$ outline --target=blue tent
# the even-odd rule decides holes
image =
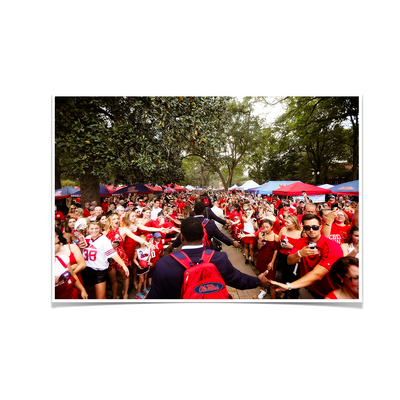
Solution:
[[[79,189],[67,186],[67,187],[62,188],[60,189],[56,189],[55,192],[55,199],[62,199],[70,197],[78,192],[80,192]]]
[[[250,189],[248,190],[251,192],[258,194],[264,195],[268,194],[272,194],[272,191],[275,190],[279,189],[284,186],[298,182],[302,182],[297,180],[298,181],[270,181],[261,186]]]
[[[100,185],[99,188],[100,197],[107,197],[111,196],[114,191],[115,190],[109,191],[106,185]],[[81,196],[81,192],[79,189],[76,193],[72,194],[72,197],[79,197]]]
[[[157,193],[160,191],[153,190],[155,189],[149,186],[150,185],[140,184],[135,184],[137,185],[133,185],[127,186],[114,192],[113,195],[128,194],[142,194]]]
[[[350,182],[344,183],[331,187],[330,189],[334,194],[338,194],[359,196],[359,180],[355,180]]]

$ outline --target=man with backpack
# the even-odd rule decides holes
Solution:
[[[211,239],[214,237],[229,246],[233,246],[237,248],[241,247],[239,241],[230,239],[220,231],[216,225],[214,220],[206,218],[205,215],[206,205],[202,202],[196,202],[194,208],[194,217],[200,220],[204,228],[205,232],[203,239],[203,244],[208,248],[212,248],[211,243]],[[168,250],[172,250],[172,247],[175,248],[179,247],[181,244],[181,240],[179,235],[171,244]]]
[[[257,277],[244,274],[232,266],[226,254],[205,249],[202,244],[203,234],[203,227],[199,219],[194,217],[189,217],[182,221],[181,229],[182,251],[173,254],[162,258],[157,261],[150,291],[146,299],[177,299],[182,298],[186,299],[203,298],[230,298],[226,291],[226,284],[240,290],[255,288],[269,284],[269,280],[265,276],[264,272]],[[191,279],[191,274],[195,279]],[[203,279],[205,275],[208,279]],[[204,271],[201,270],[204,265]]]

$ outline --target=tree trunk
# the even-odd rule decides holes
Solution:
[[[57,156],[55,158],[55,189],[60,189],[61,187],[61,170],[59,160]]]
[[[85,171],[85,174],[81,174],[80,177],[81,203],[83,205],[87,202],[96,201],[98,205],[101,205],[100,198],[100,187],[99,189],[100,183],[99,178],[95,176],[91,173],[93,169],[91,166],[89,169]]]

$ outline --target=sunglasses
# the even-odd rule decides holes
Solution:
[[[355,281],[353,282],[357,282],[359,281],[359,277],[349,277],[345,275],[346,279],[347,277],[351,282]]]
[[[320,228],[320,226],[316,225],[311,226],[305,225],[303,227],[305,231],[310,231],[311,229],[315,231],[318,231]]]

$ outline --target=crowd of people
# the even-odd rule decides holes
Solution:
[[[111,196],[98,205],[96,201],[81,206],[79,198],[68,200],[69,206],[56,205],[55,220],[55,299],[107,299],[107,282],[111,289],[108,298],[117,299],[122,284],[122,298],[127,299],[133,289],[136,299],[168,299],[179,298],[185,269],[169,254],[180,247],[194,264],[198,263],[205,248],[212,249],[218,241],[242,250],[245,264],[251,266],[257,276],[244,275],[236,269],[223,251],[215,251],[210,262],[214,263],[226,284],[239,289],[260,287],[259,299],[264,299],[269,291],[271,299],[357,299],[359,295],[359,230],[358,199],[340,195],[328,195],[324,203],[314,204],[305,193],[298,197],[281,198],[277,196],[235,192],[214,191],[208,192],[169,193],[158,196],[148,195]]]

